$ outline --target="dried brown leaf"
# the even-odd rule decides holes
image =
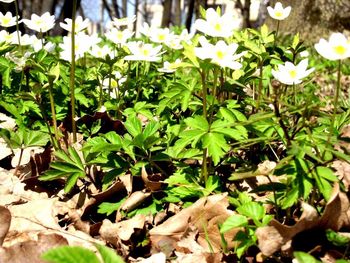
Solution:
[[[128,241],[132,235],[135,231],[135,229],[143,229],[145,225],[146,217],[145,215],[139,214],[130,219],[122,221],[117,223],[113,223],[107,219],[103,220],[103,222],[99,232],[100,232],[101,237],[116,246],[120,240],[124,241]]]
[[[0,228],[0,246],[2,246],[2,245],[10,227],[11,221],[11,214],[9,210],[6,207],[0,206],[0,223],[1,221]]]
[[[0,255],[1,263],[45,263],[46,261],[41,260],[41,254],[51,248],[63,245],[68,245],[67,240],[60,235],[56,234],[51,234],[47,235],[43,234],[39,234],[38,240],[30,240],[18,243],[15,244],[9,247],[0,248]]]
[[[150,239],[155,249],[160,250],[164,239],[168,240],[172,239],[175,243],[181,240],[189,226],[193,226],[198,230],[199,234],[197,241],[203,248],[205,252],[216,252],[220,250],[221,246],[221,240],[218,228],[218,224],[223,223],[229,216],[233,214],[233,211],[227,209],[229,204],[227,194],[223,193],[202,198],[189,207],[184,209],[177,214],[173,216],[160,225],[150,230]],[[238,230],[233,230],[225,234],[226,239],[228,242],[228,247],[232,248],[235,244],[231,241]]]
[[[144,166],[142,167],[141,176],[144,182],[147,189],[151,191],[156,191],[160,189],[161,189],[162,183],[158,181],[154,181],[150,179],[150,177],[147,172]]]

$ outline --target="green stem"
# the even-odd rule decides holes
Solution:
[[[206,76],[204,69],[201,73],[202,86],[203,100],[203,116],[206,120],[207,118],[207,95]],[[201,174],[201,180],[204,180],[205,184],[207,181],[208,177],[207,158],[207,148],[204,148],[203,151],[203,156]]]
[[[19,0],[15,0],[14,2],[15,4],[16,20],[16,27],[18,42],[18,46],[19,44],[21,54],[23,54],[23,50],[21,44],[20,38],[19,23],[19,14],[18,3],[17,1]]]
[[[70,81],[70,88],[71,104],[72,126],[73,138],[73,142],[74,144],[77,140],[76,128],[75,115],[75,93],[74,95],[75,87],[75,18],[76,14],[77,0],[73,0],[72,17],[71,41],[71,60]]]
[[[52,88],[53,84],[52,82],[49,82],[49,94],[51,110],[53,124],[54,128],[54,132],[56,141],[57,142],[59,141],[59,137],[58,133],[57,122],[55,108],[53,93],[53,92]],[[59,147],[59,143],[55,143],[54,146],[56,148],[58,144]]]
[[[280,22],[278,19],[277,23],[277,27],[274,40],[274,44],[273,45],[274,49],[275,49],[277,38],[279,30]]]
[[[263,61],[261,58],[259,65],[259,82],[258,91],[257,106],[257,110],[259,109],[262,96],[263,82]]]

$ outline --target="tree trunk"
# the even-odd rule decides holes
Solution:
[[[127,0],[122,0],[122,15],[123,17],[127,17],[128,15],[128,13],[127,10],[128,12],[127,7],[128,5]]]
[[[188,31],[190,31],[192,23],[193,16],[195,5],[195,0],[189,0],[188,8],[187,12],[186,23],[186,27]]]
[[[181,26],[182,21],[181,12],[181,1],[179,0],[177,1],[175,1],[174,10],[174,25],[179,26]]]
[[[350,4],[349,0],[297,0],[299,1],[291,0],[279,1],[285,6],[291,6],[292,10],[290,16],[285,20],[280,22],[280,32],[293,34],[300,33],[302,38],[303,39],[308,42],[317,42],[322,37],[328,37],[330,33],[337,31],[341,32],[346,29],[350,30]],[[276,21],[274,21],[269,17],[266,22],[271,29],[276,29]],[[278,0],[272,0],[270,4],[273,7]]]
[[[172,0],[164,0],[163,3],[163,12],[161,24],[161,27],[169,27],[169,26],[171,22],[171,18]]]

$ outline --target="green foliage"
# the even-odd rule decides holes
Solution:
[[[42,257],[45,261],[52,263],[122,263],[125,261],[121,257],[116,254],[112,249],[105,246],[99,244],[95,244],[96,247],[102,259],[101,262],[95,253],[88,249],[82,247],[74,246],[62,246],[55,248],[51,249],[43,254]]]

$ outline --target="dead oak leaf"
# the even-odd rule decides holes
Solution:
[[[332,194],[321,217],[319,217],[315,208],[305,203],[302,204],[303,212],[298,222],[292,226],[283,225],[276,220],[271,220],[268,226],[257,228],[256,235],[258,239],[258,247],[265,256],[270,256],[282,248],[284,245],[289,243],[299,233],[316,228],[330,229],[337,231],[343,227],[350,227],[350,209],[349,200],[344,193],[340,192],[339,185],[335,184]]]
[[[217,224],[223,223],[229,216],[233,214],[233,211],[227,209],[229,202],[227,197],[227,193],[224,193],[201,198],[192,205],[184,209],[177,214],[173,216],[160,225],[150,230],[150,239],[156,250],[160,250],[164,240],[167,240],[167,244],[170,244],[169,239],[175,243],[181,240],[189,226],[193,226],[198,230],[199,234],[197,241],[203,248],[205,252],[218,252],[221,248],[221,239]],[[234,242],[231,241],[238,230],[234,230],[226,233],[225,236],[229,248],[234,247]]]

